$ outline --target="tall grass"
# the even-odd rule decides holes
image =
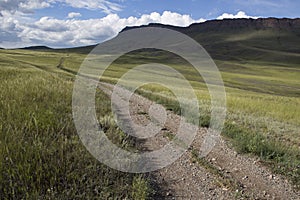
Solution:
[[[145,199],[149,196],[148,180],[142,176],[119,172],[103,165],[90,155],[81,143],[72,120],[71,100],[73,85],[73,77],[58,72],[53,65],[53,72],[38,69],[34,66],[23,68],[18,67],[19,62],[15,62],[16,66],[0,63],[0,171],[0,189],[1,199],[101,199]],[[101,123],[107,127],[107,133],[114,143],[130,147],[130,141],[109,121],[105,121],[110,114],[110,101],[104,93],[98,90],[96,101],[99,105],[97,109]]]
[[[0,192],[4,198],[89,198],[98,197],[102,199],[143,199],[150,195],[149,185],[147,179],[139,175],[132,175],[115,171],[97,162],[85,149],[81,144],[72,122],[71,105],[71,98],[73,79],[75,74],[84,58],[83,54],[18,51],[7,51],[1,50],[0,59],[0,145]],[[300,139],[299,135],[300,113],[299,91],[295,89],[299,86],[299,70],[287,63],[284,67],[275,66],[271,63],[262,63],[254,61],[217,61],[224,80],[227,94],[228,112],[223,135],[230,140],[237,150],[242,153],[253,154],[261,158],[266,165],[276,172],[285,175],[299,188],[300,173],[299,168],[300,164],[299,151]],[[110,139],[123,148],[131,148],[132,141],[117,128],[112,119],[109,100],[101,91],[97,91],[97,111],[100,124],[104,127]],[[210,120],[210,97],[205,84],[190,68],[180,61],[179,64],[171,63],[171,66],[184,74],[194,88],[200,102],[201,126],[208,127]],[[170,91],[158,85],[147,85],[136,92],[163,105],[168,109],[180,114],[181,110],[179,104]],[[114,83],[125,73],[134,66],[129,63],[140,56],[129,57],[118,63],[114,63],[105,73],[101,80]],[[157,56],[154,60],[168,63],[165,56]],[[67,72],[57,68],[62,57],[64,61],[61,65]]]
[[[299,189],[300,171],[299,167],[300,159],[300,151],[299,147],[300,143],[299,131],[300,127],[300,117],[299,82],[298,78],[300,74],[298,69],[287,63],[283,66],[275,65],[270,62],[260,62],[248,61],[217,61],[220,70],[225,84],[227,95],[227,107],[228,111],[225,126],[223,132],[223,136],[230,140],[237,150],[242,153],[252,154],[258,157],[275,172],[287,176]],[[190,82],[194,89],[200,103],[200,119],[199,123],[201,126],[208,127],[210,122],[210,96],[205,84],[195,71],[191,66],[181,61],[176,64],[170,62],[162,55],[149,60],[167,64],[182,73]],[[177,114],[181,114],[181,109],[179,103],[171,92],[162,86],[155,84],[149,84],[138,89],[137,92],[142,95],[165,106],[167,110],[171,110]],[[130,69],[137,65],[135,61],[138,57],[141,64],[144,57],[137,54],[131,65],[130,64],[131,57],[124,56],[121,60],[126,61],[124,66],[121,61],[115,63],[106,71],[104,80],[115,83],[114,82]],[[162,77],[167,79],[170,77]]]
[[[247,120],[237,121],[242,118],[233,117],[230,113],[226,120],[222,133],[225,138],[229,139],[237,151],[241,153],[252,154],[259,157],[260,159],[276,173],[284,175],[290,179],[298,190],[300,188],[300,153],[297,146],[290,146],[274,137],[266,134],[267,129],[263,129],[252,120],[248,121]],[[144,89],[139,89],[138,93],[154,101],[163,105],[168,109],[180,115],[180,106],[176,99],[162,95],[158,95],[149,91],[145,91]],[[203,127],[209,127],[210,123],[210,112],[206,109],[202,110],[200,105],[200,111],[201,115],[199,121],[199,125]],[[235,122],[231,119],[237,120]]]

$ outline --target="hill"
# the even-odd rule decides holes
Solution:
[[[280,19],[276,18],[261,18],[257,19],[234,19],[212,20],[201,23],[194,23],[187,27],[178,27],[169,25],[157,24],[153,23],[148,25],[129,27],[124,28],[121,32],[142,27],[159,27],[172,29],[186,34],[194,39],[202,45],[210,54],[215,60],[230,61],[238,61],[243,62],[251,60],[259,61],[268,63],[270,62],[285,66],[298,66],[300,63],[300,50],[298,44],[300,44],[300,18],[293,19],[285,18]],[[68,53],[77,53],[88,54],[96,45],[94,45],[72,48],[54,49],[44,46],[37,46],[22,48],[28,50],[34,50],[45,51],[53,50]]]
[[[19,49],[28,50],[36,50],[40,51],[47,50],[53,50],[53,49],[47,46],[31,46],[22,48]]]
[[[96,43],[95,45],[91,45],[79,47],[69,48],[62,49],[58,49],[56,50],[60,52],[71,53],[76,53],[87,54],[94,49],[97,45]]]
[[[274,62],[282,64],[299,64],[300,48],[295,44],[300,44],[300,19],[291,19],[285,18],[281,19],[275,18],[260,18],[258,19],[235,19],[213,20],[202,23],[196,23],[186,27],[177,27],[168,25],[156,24],[150,24],[146,26],[132,27],[127,27],[121,31],[123,31],[143,27],[159,27],[172,29],[184,33],[188,35],[200,43],[211,55],[214,59],[221,60],[236,60],[240,61],[247,60],[255,60],[269,62]]]

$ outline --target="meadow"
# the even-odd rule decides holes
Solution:
[[[290,64],[282,65],[270,62],[248,61],[229,61],[215,60],[223,79],[226,91],[227,101],[227,114],[223,134],[224,138],[229,140],[232,145],[241,153],[257,156],[261,161],[275,172],[286,176],[294,183],[296,188],[299,188],[300,167],[300,137],[299,133],[300,127],[300,81],[299,83],[300,71],[297,65]],[[132,52],[119,58],[105,71],[103,80],[114,83],[125,73],[137,65],[149,62],[166,64],[172,67],[185,76],[192,86],[199,100],[200,114],[201,114],[199,124],[204,127],[209,127],[211,107],[210,96],[209,92],[203,80],[189,63],[170,53],[165,52],[155,53],[150,51],[139,52]],[[173,111],[178,114],[181,114],[181,109],[179,104],[173,93],[168,89],[161,85],[157,84],[146,84],[137,90],[138,93],[163,105],[168,109]],[[171,82],[174,81],[174,77],[168,77],[162,72],[152,71],[155,75]],[[181,88],[183,91],[187,88]]]
[[[87,54],[77,51],[40,51],[18,50],[0,50],[0,160],[0,192],[3,198],[44,198],[48,199],[57,198],[93,198],[96,194],[99,198],[108,199],[147,199],[152,195],[153,190],[146,175],[122,173],[106,167],[93,158],[81,143],[72,120],[72,92],[75,75]],[[300,171],[300,126],[300,71],[298,66],[293,64],[282,65],[266,61],[224,60],[214,60],[221,71],[227,94],[227,116],[222,135],[241,153],[245,153],[258,157],[275,172],[287,176],[299,189]],[[191,66],[178,58],[168,59],[172,55],[164,54],[152,56],[151,51],[131,53],[120,58],[110,66],[101,80],[113,83],[127,71],[137,65],[149,62],[158,62],[167,64],[182,73],[191,84],[196,92],[199,102],[201,116],[200,126],[209,127],[210,113],[210,98],[206,85]],[[97,90],[97,111],[100,124],[105,128],[107,134],[115,143],[120,145],[124,148],[131,148],[133,141],[120,131],[112,119],[109,99],[101,90]],[[154,84],[148,84],[138,89],[138,93],[163,105],[168,109],[180,114],[180,110],[177,100],[171,92],[162,86]]]
[[[123,173],[106,167],[93,158],[81,143],[73,123],[72,112],[72,95],[74,76],[57,68],[60,60],[63,55],[59,53],[19,51],[15,50],[1,50],[0,57],[0,123],[0,199],[92,199],[96,197],[103,199],[144,199],[151,193],[148,178],[143,175]],[[98,89],[97,94],[97,101],[100,124],[110,139],[124,148],[130,148],[132,141],[125,136],[117,127],[112,117],[110,109],[110,99]],[[76,58],[81,56],[75,54],[71,56]]]

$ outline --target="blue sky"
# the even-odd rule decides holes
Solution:
[[[299,16],[299,9],[300,3],[296,0],[292,1],[286,0],[276,0],[274,1],[262,0],[214,0],[210,1],[204,0],[137,0],[132,1],[125,1],[124,4],[127,7],[120,14],[126,16],[141,13],[147,13],[155,11],[160,12],[167,10],[184,14],[189,14],[196,18],[201,18],[213,19],[226,12],[229,13],[235,13],[241,10],[251,15],[269,17],[269,16],[282,17],[295,17]]]
[[[0,0],[0,47],[11,48],[35,45],[47,45],[53,47],[67,47],[87,45],[98,43],[114,37],[119,31],[128,26],[147,24],[152,22],[182,26],[187,26],[193,23],[200,23],[212,19],[235,18],[280,17],[299,18],[300,1],[294,0],[216,0],[209,1],[203,0]]]

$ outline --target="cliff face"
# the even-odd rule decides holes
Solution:
[[[256,23],[258,23],[259,24],[261,28],[265,28],[282,29],[299,29],[300,27],[300,20],[299,18],[295,19],[291,19],[285,18],[281,19],[273,18],[269,18],[267,19],[258,19]]]
[[[212,20],[201,23],[197,23],[193,24],[188,27],[178,27],[169,25],[165,25],[153,23],[147,25],[131,27],[127,27],[120,32],[136,28],[145,27],[155,27],[168,28],[175,29],[181,31],[189,31],[187,32],[196,31],[204,32],[213,31],[229,30],[233,30],[250,29],[248,28],[259,30],[271,29],[282,30],[291,30],[300,29],[300,18],[293,19],[285,18],[280,19],[276,18],[260,18],[256,19],[232,19],[216,20]]]
[[[271,29],[282,30],[282,29],[286,30],[299,29],[300,27],[300,20],[299,18],[295,19],[291,19],[285,18],[281,19],[275,18],[261,18],[257,19],[232,19],[216,20],[208,21],[203,23],[193,24],[185,29],[191,29],[195,30],[198,29],[198,31],[210,31],[231,30],[252,29],[260,30]]]

